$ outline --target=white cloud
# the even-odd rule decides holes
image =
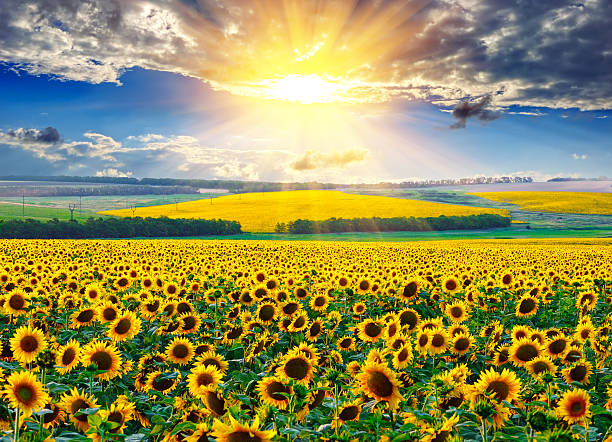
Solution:
[[[113,168],[108,168],[103,170],[97,171],[95,175],[99,177],[130,177],[134,174],[133,173],[129,171],[123,172],[117,169]]]
[[[589,157],[585,154],[583,154],[573,153],[572,156],[573,159],[576,160],[585,160]]]

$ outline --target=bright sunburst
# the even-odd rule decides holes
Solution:
[[[330,81],[326,78],[314,74],[312,75],[288,75],[282,79],[267,81],[263,83],[264,89],[263,94],[265,98],[306,104],[319,103],[327,103],[337,101],[339,92],[344,89],[339,83]]]

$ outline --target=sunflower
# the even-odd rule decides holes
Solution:
[[[357,332],[358,336],[362,341],[374,343],[375,342],[382,337],[385,330],[378,322],[373,319],[367,319],[357,324]]]
[[[356,376],[356,383],[354,388],[355,394],[359,395],[363,393],[379,402],[387,402],[389,406],[390,410],[397,410],[400,401],[404,400],[399,390],[401,383],[397,378],[395,373],[386,366],[388,365],[381,363],[367,363],[362,367],[362,371]]]
[[[193,347],[193,346],[189,340],[184,338],[175,337],[168,345],[165,351],[165,353],[169,360],[180,365],[184,365],[188,363],[193,358],[195,353]]]
[[[104,372],[97,375],[98,379],[107,380],[112,379],[120,374],[121,360],[118,350],[114,345],[98,340],[94,340],[88,344],[82,349],[81,356],[81,362],[85,368],[93,364],[98,368],[96,369]]]
[[[214,367],[225,376],[229,366],[228,362],[224,360],[223,356],[217,354],[214,350],[206,352],[198,357],[196,361],[196,365],[209,365]]]
[[[48,346],[43,332],[36,328],[31,328],[27,326],[23,326],[18,329],[10,340],[10,346],[14,359],[23,363],[29,363],[35,360],[38,354]]]
[[[307,339],[310,341],[316,341],[319,335],[320,336],[324,329],[323,324],[320,320],[314,320],[309,326],[307,334]]]
[[[228,328],[224,333],[222,344],[230,344],[235,343],[240,341],[243,335],[244,331],[244,326],[241,324],[239,324]]]
[[[276,375],[283,379],[292,379],[301,384],[308,385],[312,379],[313,373],[313,367],[310,359],[301,354],[292,354],[290,353],[284,357],[281,365],[277,368]]]
[[[203,394],[205,395],[204,403],[209,412],[214,416],[221,417],[225,415],[229,407],[232,405],[230,400],[226,400],[223,396],[222,391],[207,391]]]
[[[431,334],[428,330],[424,330],[417,333],[416,338],[416,349],[421,355],[425,355],[427,352],[431,343]]]
[[[277,317],[279,313],[276,304],[272,302],[266,302],[259,305],[257,310],[255,316],[260,323],[268,325],[272,323]]]
[[[87,431],[89,428],[88,415],[84,414],[80,414],[79,416],[74,416],[81,410],[99,407],[95,397],[84,392],[80,392],[75,388],[74,388],[64,395],[60,403],[61,408],[69,415],[70,420],[76,428],[82,431]]]
[[[146,384],[147,390],[153,390],[157,391],[161,393],[167,393],[175,389],[179,382],[181,377],[179,372],[175,371],[166,371],[154,370],[148,377]]]
[[[57,352],[56,359],[56,365],[60,367],[57,369],[60,374],[65,374],[70,372],[78,365],[80,357],[80,345],[78,341],[72,339],[67,343],[59,348]]]
[[[161,309],[163,304],[162,303],[162,298],[156,296],[153,297],[148,297],[145,301],[140,304],[140,308],[141,316],[146,319],[151,319],[156,316]]]
[[[95,308],[91,307],[76,311],[71,315],[70,320],[70,328],[76,329],[82,327],[87,326],[92,324],[96,318],[97,312]]]
[[[573,364],[573,365],[562,370],[563,377],[568,384],[575,382],[581,383],[585,385],[589,385],[589,378],[593,371],[592,364],[585,360],[580,360]]]
[[[469,318],[468,309],[467,304],[462,301],[456,301],[452,303],[446,305],[445,311],[446,315],[450,318],[453,323],[459,323],[463,322]]]
[[[294,333],[299,332],[305,330],[308,326],[308,317],[306,313],[302,313],[295,317],[295,319],[289,324],[288,329],[288,331]]]
[[[535,377],[548,373],[553,375],[557,372],[557,367],[550,357],[545,355],[541,355],[527,362],[526,367],[527,371]]]
[[[114,403],[107,409],[100,411],[100,415],[103,420],[117,424],[117,426],[109,430],[109,433],[114,434],[123,434],[128,421],[132,420],[135,410],[134,405],[129,402],[119,402]]]
[[[474,342],[474,338],[469,332],[465,333],[461,332],[453,337],[451,340],[451,345],[450,347],[453,354],[459,355],[463,355],[469,352],[471,347]]]
[[[504,368],[500,374],[493,369],[489,369],[480,375],[479,379],[472,387],[472,391],[475,397],[482,395],[487,395],[499,403],[504,401],[511,402],[517,399],[522,386],[520,381],[514,372]]]
[[[408,342],[393,353],[393,357],[392,362],[394,369],[402,369],[406,367],[413,362],[413,356],[412,345]]]
[[[55,403],[47,402],[43,408],[43,409],[51,411],[51,413],[44,414],[42,417],[43,423],[44,428],[50,429],[58,425],[65,420],[66,414],[59,404]]]
[[[579,294],[576,300],[576,309],[582,309],[586,312],[591,311],[595,306],[597,302],[598,298],[598,294],[593,291]]]
[[[559,334],[550,338],[545,342],[545,346],[547,354],[554,358],[563,358],[566,352],[569,348],[569,341],[563,334]]]
[[[3,306],[5,311],[8,315],[18,316],[23,315],[27,312],[29,305],[30,294],[20,289],[16,289],[5,295],[5,301]]]
[[[444,280],[442,284],[442,288],[446,293],[453,294],[459,291],[462,287],[459,281],[453,276],[452,276],[445,279]]]
[[[98,284],[94,283],[87,286],[85,289],[84,295],[87,300],[93,303],[97,302],[101,297],[103,293],[102,289],[101,288]]]
[[[365,313],[367,308],[366,306],[367,305],[362,302],[358,302],[354,304],[352,308],[353,314],[358,316],[363,314]]]
[[[513,343],[509,350],[510,359],[517,366],[525,366],[530,361],[541,355],[542,351],[542,346],[536,341],[532,341],[527,338],[521,338]]]
[[[367,278],[362,278],[358,281],[357,286],[357,292],[361,294],[365,294],[366,293],[371,289],[372,285],[371,281]]]
[[[539,302],[539,298],[528,295],[523,295],[518,301],[516,306],[515,313],[516,316],[522,318],[528,318],[535,315],[538,309]]]
[[[230,415],[228,425],[217,419],[214,421],[211,434],[217,442],[233,442],[237,441],[262,442],[271,442],[277,433],[271,430],[265,431],[259,429],[259,417],[256,416],[252,422],[243,424],[237,421]]]
[[[43,384],[37,380],[35,375],[31,371],[12,372],[6,380],[6,385],[2,393],[7,401],[11,408],[19,408],[25,417],[32,415],[33,411],[42,409],[50,400],[49,396],[44,390]]]
[[[590,409],[591,404],[589,394],[585,390],[577,389],[565,391],[555,410],[558,416],[571,425],[581,423],[589,418],[591,414]]]
[[[111,323],[107,334],[115,342],[131,339],[139,333],[141,329],[141,321],[132,311],[127,311],[119,316]]]
[[[193,368],[187,378],[188,387],[189,391],[192,395],[204,400],[203,392],[216,389],[222,379],[222,374],[215,367],[208,365],[198,365]]]
[[[448,335],[446,331],[442,328],[436,328],[436,329],[429,331],[430,339],[428,349],[429,352],[434,355],[444,353],[448,346]]]
[[[291,386],[283,382],[280,378],[273,376],[267,376],[260,380],[257,387],[257,390],[262,402],[267,405],[274,406],[282,410],[286,409],[289,403],[289,397],[285,396],[293,394],[293,390]]]
[[[118,317],[120,313],[120,309],[116,305],[109,301],[100,304],[97,308],[97,314],[100,322],[107,323],[112,322]]]
[[[340,351],[347,351],[355,349],[355,342],[354,338],[350,336],[347,336],[342,338],[337,341],[336,346]]]
[[[361,411],[361,407],[357,401],[353,401],[343,405],[339,408],[338,417],[338,426],[341,427],[345,422],[350,421],[355,421],[359,420],[360,415]],[[336,421],[334,418],[331,423],[331,427],[335,429]]]
[[[325,294],[321,294],[312,297],[309,304],[311,309],[314,311],[325,311],[327,308],[329,304],[330,298]]]

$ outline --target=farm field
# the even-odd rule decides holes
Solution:
[[[176,204],[140,208],[135,211],[136,216],[147,217],[166,216],[170,218],[216,218],[239,221],[244,232],[273,232],[276,224],[289,222],[298,219],[323,220],[331,218],[384,217],[436,217],[442,215],[450,216],[454,215],[458,216],[491,213],[506,215],[506,211],[502,209],[472,207],[413,200],[352,194],[336,191],[307,190],[299,191],[239,194]],[[113,210],[100,212],[105,215],[124,216],[132,216],[132,210]]]
[[[534,192],[517,191],[513,192],[491,192],[469,193],[468,194],[499,202],[515,204],[524,210],[563,213],[594,214],[601,215],[612,215],[612,193],[576,192]]]
[[[0,241],[0,340],[2,344],[0,426],[9,440],[50,440],[268,441],[275,440],[489,440],[603,440],[611,435],[612,407],[610,332],[612,308],[612,239],[557,239],[553,240],[495,240],[394,243],[148,240],[100,241]]]

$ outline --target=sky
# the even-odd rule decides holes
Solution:
[[[282,181],[371,182],[487,176],[530,176],[535,179],[612,176],[612,2],[605,0],[480,0],[27,0],[3,0],[0,25],[0,175],[60,175],[158,177]]]

